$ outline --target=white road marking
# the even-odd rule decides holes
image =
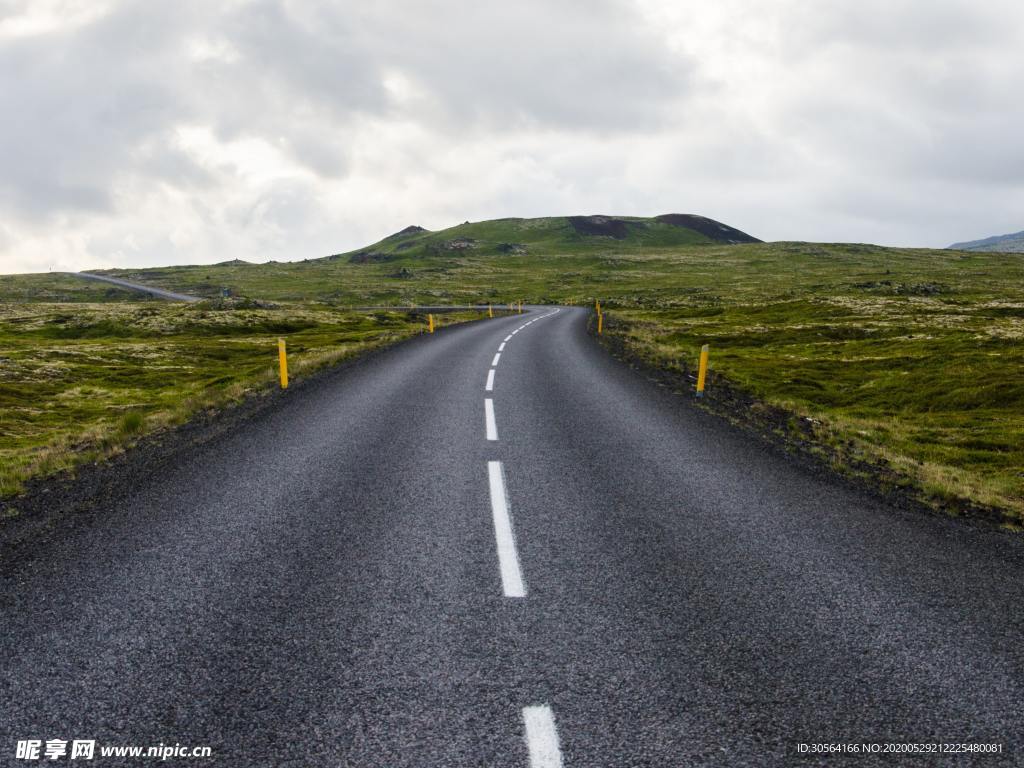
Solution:
[[[490,441],[497,441],[498,439],[492,398],[485,398],[485,405],[486,438]]]
[[[562,768],[563,764],[558,735],[552,710],[548,705],[524,706],[522,713],[525,729],[525,736],[529,752],[531,768]]]
[[[492,367],[496,367],[498,365],[501,355],[500,351],[499,353],[496,353],[494,357],[491,365]]]
[[[488,467],[490,492],[498,558],[504,593],[505,597],[525,598],[526,591],[518,558],[509,512],[502,464],[498,461],[488,461]],[[527,729],[529,734],[530,727],[528,724]]]
[[[504,340],[505,344],[506,343],[511,340],[512,336],[511,334],[507,336],[506,336]]]
[[[485,391],[493,391],[495,371],[492,367],[489,371],[485,387]]]
[[[499,352],[503,351],[506,345],[506,342],[503,342],[499,345],[498,350]]]

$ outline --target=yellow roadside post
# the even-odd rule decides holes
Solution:
[[[595,300],[595,311],[600,315],[602,310],[600,304],[599,300]]]
[[[598,335],[602,335],[603,329],[603,314],[598,312],[597,317],[598,322],[597,325],[597,331]]]
[[[493,318],[493,314],[492,307],[489,303],[488,308],[488,316],[489,318]]]
[[[433,314],[428,314],[428,332],[432,334],[434,331],[435,327],[434,323]]]
[[[699,368],[696,389],[696,397],[703,397],[705,386],[709,354],[709,344],[704,344],[701,349],[699,361]]]
[[[288,377],[287,360],[286,343],[284,338],[279,338],[278,342],[279,360],[280,385],[282,389],[286,389],[288,386]]]
[[[521,299],[518,303],[518,313],[521,314],[522,314],[522,303]]]

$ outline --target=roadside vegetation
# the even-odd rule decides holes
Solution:
[[[352,331],[367,344],[413,332],[403,314],[347,311],[360,306],[524,301],[591,305],[598,298],[606,311],[606,341],[619,343],[627,354],[688,385],[701,343],[711,344],[712,374],[706,407],[716,408],[715,387],[747,393],[746,405],[725,415],[748,424],[763,406],[786,416],[774,430],[806,444],[842,472],[880,478],[947,512],[999,509],[1006,524],[1019,525],[1024,517],[1024,256],[1018,254],[890,248],[854,244],[726,243],[662,220],[627,219],[579,224],[563,218],[468,223],[439,233],[411,228],[358,251],[303,262],[258,265],[230,262],[222,265],[108,272],[119,277],[200,296],[232,295],[282,303],[277,310],[245,310],[220,314],[253,320],[223,322],[210,310],[137,303],[122,311],[96,303],[97,284],[69,285],[47,275],[3,278],[0,299],[18,296],[18,304],[5,306],[0,339],[11,342],[25,372],[13,387],[5,377],[0,392],[19,392],[34,421],[53,421],[55,432],[98,423],[93,406],[65,405],[75,387],[108,389],[106,430],[116,430],[123,414],[140,412],[147,421],[181,419],[180,403],[210,391],[232,398],[242,382],[272,375],[267,345],[281,333],[259,323],[298,323],[288,332],[289,344],[306,344],[313,355],[342,347]],[[73,327],[110,322],[108,335],[74,339],[58,338],[60,312],[73,314]],[[192,312],[207,315],[174,346],[175,332],[139,331]],[[196,336],[209,345],[209,361],[189,362],[184,350]],[[154,312],[146,322],[117,320],[121,312]],[[119,366],[142,378],[120,387]],[[144,354],[166,368],[142,374]],[[102,299],[113,307],[124,298],[116,288]],[[174,390],[146,395],[153,382]],[[25,386],[38,380],[42,387],[35,396]],[[135,335],[117,336],[115,330],[127,325]]]

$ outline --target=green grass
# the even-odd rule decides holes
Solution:
[[[188,305],[163,302],[120,302],[64,304],[3,302],[0,311],[0,498],[19,493],[30,478],[44,476],[116,454],[145,433],[184,422],[202,410],[222,408],[277,385],[277,337],[287,337],[290,374],[298,379],[321,367],[424,331],[423,318],[403,312],[351,312],[309,303],[262,309],[240,309],[235,305]],[[479,311],[445,314],[443,324],[481,317]]]
[[[115,272],[122,277],[208,297],[227,287],[236,295],[286,303],[288,309],[220,313],[148,302],[121,311],[116,303],[74,305],[97,290],[97,284],[68,285],[49,275],[4,277],[0,297],[20,301],[6,307],[0,340],[13,344],[11,356],[27,377],[0,387],[0,397],[15,399],[35,419],[82,428],[95,424],[99,409],[59,395],[76,387],[102,392],[105,416],[139,412],[150,425],[152,411],[268,374],[268,346],[280,333],[311,351],[332,349],[363,333],[363,341],[404,333],[402,316],[382,320],[345,309],[361,305],[524,301],[587,304],[599,297],[613,321],[608,329],[647,363],[673,372],[691,368],[701,343],[710,343],[714,374],[814,424],[813,439],[851,465],[863,460],[888,466],[926,497],[953,509],[962,501],[1000,507],[1012,522],[1024,518],[1024,352],[1024,255],[888,248],[855,244],[778,243],[734,245],[712,244],[692,231],[648,221],[621,239],[581,236],[562,218],[484,222],[389,239],[349,254],[288,264],[197,266]],[[18,318],[42,297],[52,303],[57,284],[65,304],[46,304],[47,322]],[[180,333],[180,319],[205,315]],[[147,355],[157,355],[154,369],[144,364]]]

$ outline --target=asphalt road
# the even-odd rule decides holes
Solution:
[[[229,766],[569,766],[1024,765],[1024,550],[1018,537],[892,508],[788,461],[614,361],[586,335],[584,310],[538,308],[526,314],[455,327],[413,340],[283,398],[280,405],[185,456],[135,489],[0,563],[0,756],[14,766],[17,740],[94,739],[98,745],[206,745],[213,757],[163,763]],[[1002,754],[850,754],[801,752],[800,744],[997,744]],[[148,763],[100,758],[93,765]]]
[[[202,301],[199,297],[174,292],[163,289],[102,275],[84,272],[67,273],[83,279],[108,283],[118,287],[133,291],[144,293],[154,297],[172,301],[193,302]]]

